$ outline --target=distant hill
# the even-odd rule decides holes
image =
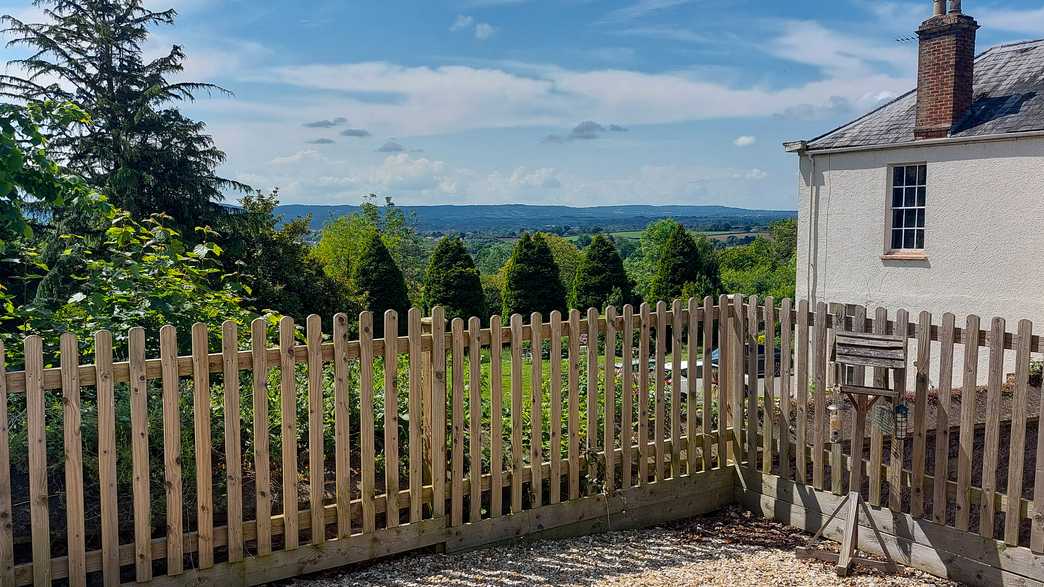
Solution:
[[[549,206],[510,204],[506,205],[468,205],[400,206],[405,212],[415,214],[419,229],[426,232],[513,232],[521,230],[546,230],[563,227],[586,228],[600,227],[606,230],[633,230],[642,228],[652,221],[666,217],[671,217],[692,228],[705,228],[724,224],[739,225],[750,224],[761,225],[780,219],[795,218],[797,213],[792,211],[752,210],[720,206],[662,206],[638,205],[587,207]],[[289,220],[311,215],[313,229],[320,229],[331,220],[359,211],[359,206],[284,205],[277,208],[275,213]]]

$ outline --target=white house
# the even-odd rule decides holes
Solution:
[[[848,124],[814,139],[785,144],[800,160],[798,298],[932,312],[936,325],[944,312],[955,312],[960,326],[968,314],[979,314],[987,331],[992,317],[1006,318],[1008,331],[1015,331],[1018,319],[1033,319],[1036,334],[1044,334],[1044,40],[994,47],[975,57],[976,20],[962,13],[960,1],[934,0],[934,14],[919,27],[919,68],[917,89]]]

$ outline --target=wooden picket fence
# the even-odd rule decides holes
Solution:
[[[136,583],[260,584],[423,548],[458,550],[532,534],[555,535],[643,525],[710,512],[737,500],[776,518],[784,510],[816,519],[811,509],[844,492],[852,467],[866,467],[864,492],[875,510],[919,528],[913,537],[886,535],[915,545],[905,562],[953,576],[952,562],[924,563],[921,519],[954,532],[962,561],[1007,573],[1040,567],[1044,550],[1044,458],[1026,457],[1027,440],[1036,433],[1037,456],[1044,450],[1041,418],[1029,410],[1031,365],[1044,351],[1027,320],[1012,334],[998,318],[986,332],[972,315],[961,329],[951,313],[934,322],[926,312],[913,323],[907,313],[810,303],[725,297],[561,315],[447,321],[439,307],[428,318],[411,309],[403,329],[392,311],[377,325],[369,312],[359,315],[355,340],[348,316],[334,315],[330,334],[313,315],[302,329],[284,317],[275,335],[261,318],[245,332],[228,322],[215,334],[199,323],[191,330],[189,355],[179,354],[179,332],[164,326],[153,345],[141,328],[126,333],[126,350],[114,349],[113,334],[100,331],[88,347],[67,334],[51,357],[39,336],[25,338],[18,370],[8,368],[0,345],[0,587],[66,581],[72,585]],[[917,343],[914,386],[903,390],[912,408],[910,440],[896,439],[870,424],[830,445],[825,413],[834,383],[828,350],[838,329],[905,335]],[[955,401],[976,397],[980,350],[990,357],[985,402],[961,401],[957,425],[950,420]],[[1005,353],[1014,354],[1014,383],[1004,378]],[[933,351],[941,358],[936,386],[928,375]],[[855,379],[879,381],[885,373],[855,371]],[[96,426],[98,441],[84,442],[86,426]],[[83,348],[93,348],[93,365],[80,360]]]
[[[558,527],[576,531],[641,524],[712,511],[731,501],[734,475],[723,458],[726,436],[715,414],[720,397],[709,378],[690,377],[682,390],[682,360],[709,362],[720,328],[720,309],[710,300],[580,314],[520,317],[447,321],[439,307],[427,320],[414,308],[401,331],[396,313],[388,311],[378,332],[407,334],[376,339],[373,315],[360,314],[357,340],[349,340],[349,317],[333,316],[331,335],[323,333],[320,317],[310,316],[302,334],[289,317],[278,323],[278,346],[272,347],[266,320],[253,321],[246,337],[230,322],[215,336],[199,323],[191,331],[191,354],[179,355],[178,334],[170,325],[158,332],[158,358],[148,357],[147,333],[138,328],[128,332],[126,360],[114,360],[113,335],[100,331],[93,341],[93,364],[81,364],[81,341],[63,335],[57,357],[45,357],[43,341],[35,335],[24,339],[24,368],[6,371],[0,346],[0,539],[0,585],[46,584],[63,579],[74,585],[132,582],[258,584],[424,547],[465,548]],[[117,478],[119,449],[130,444],[133,475],[128,492]],[[24,436],[8,428],[8,405],[25,405]],[[98,446],[83,444],[84,414],[97,414]],[[13,524],[12,488],[27,488],[14,504],[29,511],[29,524]],[[11,470],[12,453],[27,453],[27,470]],[[97,479],[84,479],[85,455],[97,463]],[[61,447],[48,442],[48,430],[61,425]],[[333,459],[322,433],[333,422]],[[117,438],[118,421],[130,420],[130,434]],[[158,463],[150,440],[162,439],[162,460]],[[61,418],[45,408],[60,400]],[[81,402],[95,397],[96,409]],[[64,476],[52,470],[63,462]]]

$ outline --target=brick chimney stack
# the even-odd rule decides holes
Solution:
[[[979,26],[975,19],[962,13],[960,0],[951,0],[948,12],[946,0],[933,0],[933,16],[922,23],[917,32],[919,44],[917,119],[915,131],[916,140],[947,137],[953,126],[972,106],[976,32]]]

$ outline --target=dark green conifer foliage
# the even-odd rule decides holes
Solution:
[[[546,318],[554,309],[566,313],[566,292],[559,275],[559,269],[554,260],[550,247],[541,235],[532,236],[524,232],[515,246],[506,271],[503,295],[503,307],[505,317],[516,313],[527,317],[531,312],[541,312]]]
[[[632,296],[632,285],[624,269],[623,262],[614,245],[608,238],[599,234],[594,237],[590,245],[586,248],[576,274],[572,296],[572,307],[582,310],[595,308],[601,311],[610,303],[618,303],[614,296],[619,298],[624,303],[630,303]]]
[[[364,245],[358,259],[353,268],[353,283],[359,297],[362,308],[374,313],[375,332],[382,332],[383,316],[386,310],[395,310],[399,316],[400,329],[405,329],[407,322],[406,318],[410,305],[404,277],[378,233],[374,231]]]
[[[685,295],[691,295],[695,297],[714,296],[720,291],[720,278],[717,260],[712,246],[706,238],[695,239],[680,225],[675,225],[665,243],[663,253],[660,257],[652,285],[652,299],[645,302],[654,303],[660,301],[670,302]]]
[[[429,311],[433,306],[443,306],[447,319],[460,318],[465,320],[474,316],[486,318],[485,302],[480,275],[461,238],[457,236],[447,236],[438,242],[430,258],[425,277],[423,303],[425,310]]]

